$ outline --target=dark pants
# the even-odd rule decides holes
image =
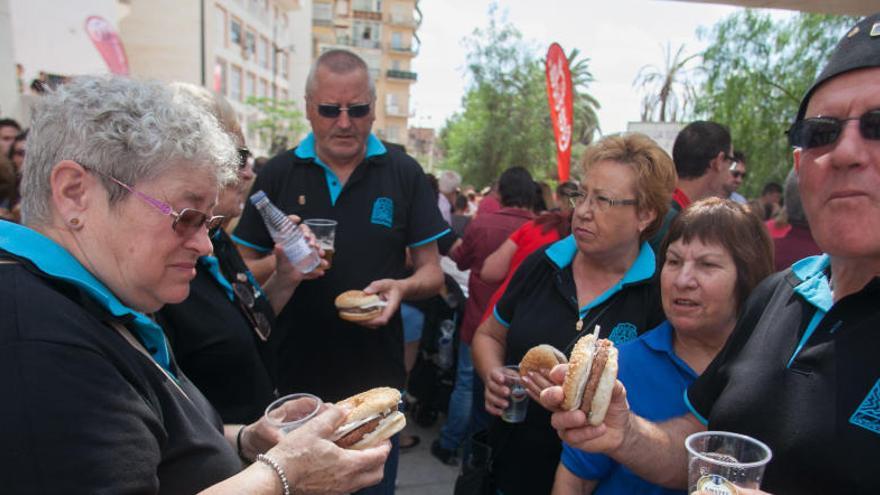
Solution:
[[[395,434],[391,439],[392,447],[384,467],[384,476],[382,481],[377,485],[360,490],[351,495],[394,495],[398,467],[399,455],[399,434]]]

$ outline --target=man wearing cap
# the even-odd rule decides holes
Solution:
[[[304,283],[278,316],[276,330],[284,332],[278,351],[278,388],[281,393],[310,392],[331,403],[373,387],[386,386],[403,389],[405,376],[403,331],[399,309],[401,300],[420,299],[438,293],[443,283],[436,240],[450,231],[439,212],[434,194],[419,164],[395,146],[386,146],[371,133],[376,101],[375,87],[365,62],[355,54],[344,50],[328,50],[314,62],[306,83],[306,112],[313,131],[294,149],[281,153],[268,162],[255,181],[254,190],[263,190],[281,210],[304,219],[325,218],[338,221],[332,266],[323,277]],[[258,280],[275,263],[270,251],[273,243],[256,208],[248,204],[234,233],[245,260]],[[377,318],[356,324],[339,319],[333,300],[341,293],[352,288],[379,294],[388,304]],[[398,450],[395,437],[382,485],[358,493],[393,494]],[[412,261],[412,270],[407,269],[407,250]]]
[[[774,451],[760,487],[768,492],[782,494],[878,493],[876,469],[880,462],[880,323],[880,134],[880,13],[860,21],[838,44],[827,65],[804,97],[789,135],[803,203],[815,240],[825,254],[800,260],[789,269],[767,278],[751,295],[725,348],[687,391],[684,398],[692,413],[657,425],[628,412],[623,387],[618,383],[605,424],[588,428],[582,411],[554,413],[552,423],[564,440],[580,449],[607,454],[647,480],[677,489],[687,485],[687,455],[683,444],[688,434],[708,430],[724,430],[748,435],[766,443]],[[561,387],[550,387],[542,393],[542,403],[551,409],[561,403]],[[561,381],[559,366],[553,377]]]

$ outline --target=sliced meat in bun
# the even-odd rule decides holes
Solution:
[[[523,357],[519,365],[520,374],[524,376],[529,372],[539,372],[543,370],[549,371],[558,364],[563,364],[569,362],[564,354],[553,346],[546,344],[541,344],[530,349]]]
[[[405,416],[397,410],[401,395],[398,390],[387,387],[381,387],[366,391],[341,401],[336,405],[345,406],[351,409],[342,426],[337,429],[333,438],[334,442],[342,448],[359,450],[371,447],[389,438],[404,428],[406,424]]]
[[[601,339],[597,341],[595,336],[591,334],[583,337],[576,343],[569,359],[569,367],[563,385],[564,398],[562,406],[565,410],[574,410],[579,408],[586,413],[590,424],[596,426],[603,422],[610,402],[613,389],[617,376],[618,364],[617,360],[618,352],[611,340]]]
[[[348,321],[357,322],[370,320],[380,315],[385,307],[385,303],[378,295],[372,294],[368,294],[360,290],[349,290],[339,295],[335,300],[335,305],[338,310],[340,318]]]

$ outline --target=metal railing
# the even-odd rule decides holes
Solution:
[[[416,72],[400,70],[391,69],[386,72],[387,77],[392,78],[399,79],[403,79],[415,81],[417,80],[417,74]]]

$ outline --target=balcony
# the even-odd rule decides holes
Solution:
[[[409,80],[416,81],[417,79],[417,72],[389,69],[391,70],[387,70],[386,74],[388,78]]]
[[[352,10],[352,17],[356,19],[376,21],[382,22],[382,11],[362,10]]]
[[[348,47],[353,47],[375,49],[381,49],[381,42],[376,40],[357,38],[352,38],[349,36],[338,36],[336,39],[336,44]]]
[[[333,19],[321,18],[317,17],[313,17],[313,25],[316,26],[321,26],[332,27],[333,25]]]
[[[418,54],[418,48],[413,46],[406,46],[398,44],[390,43],[388,45],[389,52],[390,51],[397,54],[401,54],[414,56]]]
[[[386,105],[385,110],[385,115],[391,117],[403,117],[405,118],[409,116],[407,109],[402,107],[398,105]]]
[[[414,18],[408,16],[394,15],[390,15],[388,20],[389,24],[396,26],[409,28],[412,29],[417,29],[418,25]]]

